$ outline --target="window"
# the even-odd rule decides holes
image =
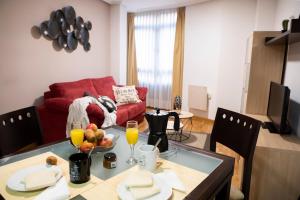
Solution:
[[[171,109],[172,87],[173,59],[176,27],[177,13],[177,9],[170,9],[172,10],[167,10],[151,12],[139,13],[134,17],[135,38],[136,50],[137,66],[139,85],[148,87],[147,106]]]

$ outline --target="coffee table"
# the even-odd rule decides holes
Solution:
[[[168,121],[167,130],[168,139],[179,142],[181,142],[188,139],[190,137],[193,125],[192,120],[192,119],[194,115],[193,113],[186,111],[180,111],[179,113],[180,125],[179,131],[175,131],[173,128],[174,126],[174,122],[175,121],[171,120]],[[184,130],[189,124],[190,126],[190,127],[188,131],[186,133]],[[179,111],[169,111],[172,112],[177,112]]]
[[[233,172],[233,168],[234,160],[229,157],[183,145],[178,143],[169,142],[169,151],[160,154],[160,158],[163,164],[160,169],[169,169],[175,171],[186,187],[187,191],[186,194],[173,189],[173,194],[171,199],[211,199],[215,197],[217,199],[228,199],[229,195],[231,179]],[[99,199],[99,197],[106,199],[119,199],[116,190],[117,186],[128,174],[133,172],[138,169],[138,166],[131,166],[126,163],[130,153],[125,134],[124,128],[118,127],[111,127],[105,130],[108,133],[120,136],[116,145],[111,151],[117,153],[117,167],[113,169],[107,169],[102,166],[104,152],[100,152],[92,155],[92,161],[91,170],[92,176],[89,182],[82,184],[76,184],[69,183],[68,186],[71,194],[70,198],[75,198],[80,196],[86,199]],[[30,166],[45,163],[46,156],[53,155],[58,156],[58,166],[62,168],[64,174],[67,180],[69,179],[68,157],[77,151],[70,143],[68,139],[51,145],[43,146],[38,149],[24,153],[0,159],[0,193],[6,199],[32,199],[38,195],[41,191],[29,192],[24,193],[13,191],[6,187],[6,183],[11,174],[19,169]],[[147,139],[147,135],[141,132],[137,145],[138,146],[146,143]]]

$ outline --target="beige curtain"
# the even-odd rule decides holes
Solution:
[[[173,68],[173,72],[172,93],[172,106],[174,101],[175,96],[182,96],[182,91],[183,71],[184,51],[184,40],[185,20],[185,7],[181,7],[183,8],[178,8],[177,18],[176,27],[175,42],[174,49]]]
[[[127,40],[128,42],[127,47],[128,45],[127,54],[127,85],[138,85],[137,69],[136,58],[135,40],[134,25],[134,14],[132,13],[128,13],[127,17],[128,23],[128,40]]]

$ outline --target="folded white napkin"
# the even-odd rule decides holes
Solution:
[[[161,191],[160,190],[154,183],[152,186],[144,187],[133,187],[129,188],[129,190],[134,198],[135,200],[139,200],[148,198],[157,194]]]
[[[34,200],[65,200],[69,198],[70,193],[68,187],[67,182],[65,178],[66,177],[62,177],[54,186],[49,187],[37,196]]]
[[[25,177],[23,181],[25,185],[25,187],[27,191],[40,189],[43,188],[55,185],[57,180],[56,176],[58,175],[58,172],[48,169],[50,170],[46,169],[45,170],[41,170],[37,172],[31,173],[26,176]]]
[[[164,171],[164,172],[153,175],[156,176],[164,180],[168,185],[174,189],[182,192],[186,192],[186,189],[184,185],[177,175],[176,174],[175,172],[171,171]]]
[[[152,174],[150,172],[146,171],[142,170],[144,171],[138,171],[127,176],[127,177],[124,182],[124,183],[127,188],[136,187],[146,187],[151,186],[153,185],[153,181]]]

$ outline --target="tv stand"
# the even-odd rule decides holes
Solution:
[[[299,168],[300,164],[300,138],[293,134],[274,134],[270,133],[268,129],[261,128],[258,137],[252,164],[253,165],[252,169],[250,193],[250,199],[298,199],[300,192],[299,182],[300,178],[300,172]],[[249,115],[249,116],[261,121],[265,122],[269,120],[267,116],[257,115]],[[243,170],[243,165],[238,169],[241,174]]]
[[[263,122],[262,124],[262,128],[264,129],[268,129],[270,133],[279,134],[289,134],[291,133],[291,129],[288,123],[287,122],[286,129],[279,132],[275,127],[273,123],[271,122],[265,121],[267,122]]]

